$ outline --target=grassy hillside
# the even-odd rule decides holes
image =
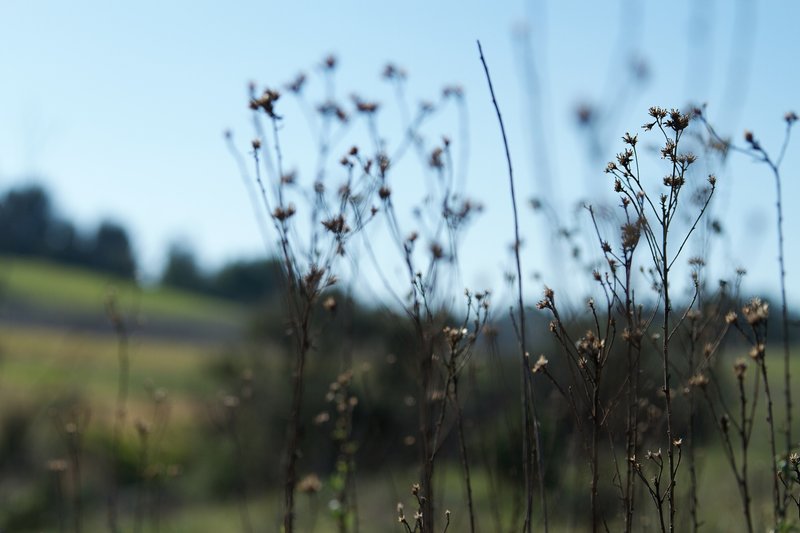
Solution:
[[[243,306],[222,300],[164,287],[142,287],[134,283],[84,269],[45,262],[41,260],[13,257],[0,257],[0,298],[5,303],[20,304],[33,307],[42,311],[102,317],[105,312],[105,304],[110,295],[115,295],[122,310],[129,314],[134,314],[147,320],[163,320],[208,323],[231,327],[239,327],[245,319],[247,311]]]

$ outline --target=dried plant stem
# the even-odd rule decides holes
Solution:
[[[665,209],[662,219],[664,222],[662,226],[662,253],[663,263],[661,267],[662,271],[663,297],[663,350],[662,354],[663,372],[663,391],[665,395],[668,448],[669,485],[667,490],[669,513],[669,529],[670,533],[674,532],[675,512],[675,501],[674,494],[676,471],[674,457],[674,443],[672,422],[673,416],[670,383],[670,326],[671,304],[669,289],[669,266],[667,256],[668,229],[667,214]]]
[[[740,400],[740,415],[741,419],[740,436],[742,451],[742,461],[741,476],[736,476],[739,483],[743,504],[748,533],[753,533],[753,529],[751,511],[751,498],[749,493],[748,472],[748,450],[750,438],[750,433],[748,429],[747,402],[744,385],[744,376],[742,374],[737,381]],[[752,428],[752,419],[749,420],[750,426]]]
[[[294,529],[294,499],[296,483],[296,466],[298,457],[300,414],[303,396],[306,357],[311,346],[310,335],[310,318],[312,307],[312,301],[306,301],[302,307],[302,312],[296,324],[297,346],[295,365],[292,382],[292,400],[287,431],[286,444],[284,490],[284,512],[283,523],[284,533],[292,533]],[[295,294],[292,288],[296,286],[293,281],[289,281],[290,293],[289,298],[294,299]]]
[[[123,431],[127,415],[127,404],[130,368],[129,353],[129,332],[125,321],[117,308],[116,300],[112,297],[107,304],[107,312],[115,332],[117,339],[118,373],[117,393],[114,423],[112,432],[111,453],[112,466],[109,470],[111,478],[107,496],[107,522],[109,529],[112,533],[119,531],[117,503],[118,491],[118,470],[117,465]]]
[[[785,420],[784,433],[786,458],[790,455],[793,446],[792,435],[792,415],[791,380],[788,309],[786,293],[786,274],[784,245],[782,193],[781,180],[778,166],[768,159],[768,163],[773,172],[776,188],[776,199],[777,225],[779,252],[778,257],[780,275],[782,336],[784,367],[785,411]],[[784,150],[788,142],[790,129],[787,128],[784,146]],[[787,502],[784,496],[784,509]]]
[[[452,398],[456,413],[457,427],[464,478],[466,487],[468,508],[470,523],[470,532],[475,533],[476,526],[473,497],[469,463],[463,421],[463,415],[458,396],[458,376],[454,374],[452,382]]]
[[[774,464],[777,454],[775,436],[775,423],[773,413],[773,402],[768,379],[765,359],[762,358],[759,363],[761,374],[765,389],[765,394],[767,401],[767,420],[770,432],[771,460],[771,465]],[[774,467],[771,466],[773,482],[773,501],[774,527],[777,532],[780,520],[783,516],[783,509],[781,501],[777,475]]]
[[[525,480],[526,508],[523,530],[530,533],[532,526],[533,488],[533,467],[530,446],[532,440],[537,466],[540,497],[544,523],[544,530],[548,532],[548,520],[539,434],[539,423],[535,408],[529,360],[526,350],[526,332],[520,253],[521,242],[519,232],[518,213],[510,152],[501,113],[495,95],[488,67],[482,51],[480,40],[477,44],[481,62],[483,66],[501,132],[507,162],[514,223],[514,250],[517,275],[519,335],[519,347],[521,359],[522,385],[521,401],[523,428],[523,467]]]

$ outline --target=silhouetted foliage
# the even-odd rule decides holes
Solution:
[[[199,268],[193,251],[185,245],[177,243],[171,246],[168,252],[167,262],[161,277],[161,284],[183,289],[206,292],[209,290],[208,281]]]
[[[279,291],[281,281],[280,266],[273,258],[264,260],[236,260],[225,265],[210,280],[211,290],[215,295],[248,303],[256,303]]]
[[[22,255],[41,255],[47,252],[46,246],[48,231],[53,221],[51,206],[48,195],[40,186],[31,186],[26,188],[9,191],[0,203],[0,249]]]
[[[98,228],[92,243],[90,256],[91,260],[90,265],[100,270],[112,273],[124,277],[131,278],[135,275],[136,264],[126,230],[121,226],[113,222],[105,221]]]
[[[110,222],[103,222],[94,233],[87,236],[82,234],[73,223],[57,215],[54,209],[48,192],[40,185],[30,185],[9,191],[0,200],[0,253],[47,258],[51,260],[82,266],[132,279],[136,271],[136,263],[128,234],[123,226]]]

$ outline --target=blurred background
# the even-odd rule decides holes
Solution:
[[[513,417],[496,417],[501,392],[517,381],[502,355],[514,345],[505,311],[513,300],[512,218],[503,147],[475,40],[481,40],[507,130],[518,188],[526,298],[533,304],[547,284],[569,304],[578,304],[595,291],[589,274],[602,258],[585,205],[608,211],[616,203],[606,166],[623,148],[622,135],[640,132],[650,106],[700,109],[722,138],[744,146],[744,130],[752,131],[769,155],[778,156],[786,133],[785,112],[798,109],[797,2],[681,1],[664,6],[628,0],[598,3],[577,1],[309,2],[49,2],[34,0],[0,5],[0,305],[0,531],[104,530],[111,485],[125,529],[177,531],[247,530],[253,521],[272,531],[279,515],[280,460],[288,405],[287,332],[276,237],[251,195],[252,175],[239,169],[237,153],[248,161],[256,131],[249,107],[250,85],[279,89],[280,139],[284,166],[300,183],[311,184],[322,166],[341,178],[340,158],[354,145],[366,146],[376,137],[392,148],[407,142],[410,117],[430,104],[436,111],[425,125],[426,147],[449,138],[459,198],[471,198],[480,211],[459,240],[458,264],[446,280],[448,307],[456,307],[465,288],[492,291],[497,325],[497,374],[474,373],[471,424],[493,424],[474,446],[492,468],[477,471],[489,526],[491,509],[514,513],[498,502],[504,480],[520,481],[513,463]],[[362,471],[390,464],[391,483],[365,474],[361,486],[365,531],[388,530],[396,520],[393,509],[414,479],[414,383],[397,368],[405,332],[396,324],[406,276],[395,246],[376,230],[368,234],[379,262],[393,260],[382,273],[370,263],[344,265],[336,298],[351,303],[319,330],[318,359],[309,371],[306,440],[326,443],[331,429],[310,422],[333,401],[325,393],[341,370],[342,338],[352,340],[361,409],[355,411]],[[702,182],[712,173],[718,177],[719,191],[685,258],[704,256],[711,285],[745,268],[742,295],[761,295],[777,305],[779,294],[774,181],[768,167],[743,154],[701,154],[691,177]],[[404,226],[426,235],[423,209],[431,204],[430,168],[411,153],[392,163],[397,180],[392,193]],[[311,477],[302,501],[303,527],[323,531],[336,515],[335,457],[323,449],[307,451],[303,471],[323,479],[321,493]],[[782,162],[788,300],[793,310],[800,295],[800,250],[796,244],[799,153],[791,143]],[[355,125],[332,138],[327,157],[319,159],[319,109],[333,93]],[[302,74],[308,78],[304,101],[291,99],[287,87]],[[661,179],[656,145],[644,141],[642,153],[650,157],[656,186]],[[358,123],[358,102],[378,103],[375,121]],[[114,406],[123,393],[129,406],[124,425],[116,427]],[[677,288],[689,288],[688,267],[678,265]],[[120,392],[120,365],[130,365],[125,392]],[[545,331],[546,319],[532,318],[531,331]],[[600,216],[603,229],[615,229],[614,217]],[[719,461],[709,459],[708,478],[713,480]],[[326,61],[335,61],[335,75],[326,75]]]

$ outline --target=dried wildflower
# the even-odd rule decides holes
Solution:
[[[442,246],[435,242],[430,244],[430,250],[434,260],[437,260],[443,258],[444,254]]]
[[[763,301],[759,298],[755,297],[742,307],[742,312],[747,322],[752,326],[756,326],[763,323],[767,320],[769,314],[768,309],[768,303]]]
[[[670,118],[666,120],[664,124],[675,132],[679,132],[687,128],[689,124],[689,116],[680,112],[676,109],[672,109],[669,114]]]
[[[676,161],[676,152],[677,146],[672,139],[666,139],[664,147],[660,151],[662,158],[667,159],[671,161]]]
[[[335,312],[337,308],[337,301],[331,296],[324,301],[322,305],[325,310],[331,313]]]
[[[386,154],[381,153],[377,156],[377,160],[381,175],[384,175],[388,169],[390,165],[390,160]]]
[[[784,118],[788,125],[791,125],[798,120],[798,115],[793,111],[788,111],[784,116]]]
[[[378,109],[380,105],[376,102],[370,102],[362,100],[359,96],[355,95],[351,97],[356,107],[356,111],[366,114],[374,114]]]
[[[544,294],[545,298],[550,301],[554,300],[554,291],[550,288],[546,286],[545,285]]]
[[[261,143],[260,139],[256,138],[251,141],[251,145],[254,150],[259,150],[261,147]]]
[[[650,107],[648,112],[650,116],[658,120],[665,118],[667,114],[667,111],[657,106]]]
[[[575,115],[577,119],[579,125],[585,126],[591,123],[595,117],[595,113],[593,108],[587,103],[583,103],[577,106],[575,111]]]
[[[678,162],[681,163],[684,168],[687,168],[697,160],[697,156],[692,153],[686,153],[678,156]]]
[[[540,355],[538,359],[534,365],[531,372],[535,374],[545,370],[549,362],[544,355]]]
[[[47,462],[47,469],[52,472],[56,473],[60,473],[65,472],[68,468],[68,462],[63,459],[52,459]]]
[[[685,178],[681,175],[666,175],[663,180],[664,185],[676,190],[680,189],[685,183]]]
[[[596,335],[591,330],[586,332],[586,334],[576,342],[576,347],[579,354],[596,362],[599,362],[605,345],[605,339],[601,339],[595,336]]]
[[[704,388],[709,384],[709,378],[702,374],[697,374],[691,377],[688,382],[691,387],[695,387]]]
[[[633,159],[633,153],[631,149],[627,149],[617,155],[617,160],[620,165],[621,166],[626,169],[629,169],[631,163]]]
[[[737,379],[742,380],[745,375],[747,367],[747,361],[743,358],[738,358],[733,366],[735,375]]]
[[[393,64],[389,63],[384,67],[384,69],[382,75],[384,78],[389,79],[393,79],[395,78],[397,73],[397,69]]]
[[[278,119],[282,118],[275,113],[274,105],[280,97],[280,93],[278,91],[271,89],[265,89],[261,97],[257,98],[251,98],[250,103],[250,108],[253,110],[262,110],[270,117],[274,119]]]
[[[273,217],[279,221],[282,222],[287,220],[295,214],[296,210],[293,204],[289,204],[289,206],[285,208],[281,207],[276,207],[273,212]]]
[[[344,216],[340,214],[328,219],[321,222],[324,227],[332,233],[338,236],[340,236],[350,231],[350,227],[346,223]]]
[[[429,165],[433,168],[438,169],[442,169],[444,166],[442,159],[443,149],[437,146],[432,152],[429,159]]]
[[[759,343],[754,346],[750,349],[749,356],[753,359],[758,361],[764,359],[765,355],[765,346],[763,343]]]
[[[333,54],[329,54],[323,61],[323,67],[329,70],[331,70],[335,68],[337,64],[337,59]]]
[[[450,85],[444,87],[442,93],[445,98],[452,97],[459,98],[463,97],[463,92],[464,92],[462,87],[457,85]]]
[[[694,256],[690,258],[689,257],[688,263],[690,266],[697,267],[701,267],[705,266],[705,259],[699,256]]]
[[[317,111],[322,115],[326,117],[334,117],[343,123],[348,121],[348,115],[336,102],[328,101],[323,103],[317,107]]]
[[[304,73],[299,73],[292,82],[287,85],[286,87],[288,91],[297,94],[301,92],[304,86],[306,81],[306,77]]]
[[[729,311],[725,316],[725,320],[726,324],[730,325],[734,324],[737,320],[737,315],[735,311]]]
[[[313,422],[316,425],[321,425],[329,421],[330,419],[330,415],[327,411],[323,411],[318,414],[314,417]]]
[[[297,486],[297,490],[302,493],[309,494],[313,494],[321,491],[322,483],[318,476],[314,473],[310,473],[302,479],[301,479]]]
[[[641,222],[637,221],[636,223],[625,223],[621,228],[622,245],[625,250],[633,250],[638,244],[641,234]]]

